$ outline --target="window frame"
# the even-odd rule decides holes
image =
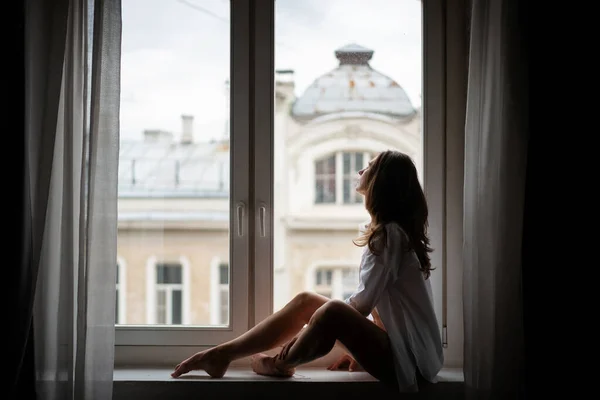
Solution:
[[[126,297],[127,289],[127,265],[125,260],[122,256],[117,256],[117,266],[118,270],[117,273],[118,281],[116,290],[118,294],[117,303],[116,307],[118,308],[118,320],[116,324],[122,324],[126,323],[127,319],[127,295]]]
[[[250,124],[251,118],[250,99],[252,79],[248,73],[250,69],[250,9],[252,4],[250,0],[230,2],[230,110],[232,134],[230,138],[230,213],[229,224],[230,238],[229,242],[230,278],[230,324],[226,327],[215,326],[201,327],[189,326],[127,325],[115,327],[115,365],[155,365],[170,364],[189,354],[191,348],[210,347],[234,338],[245,332],[248,328],[249,308],[235,305],[247,304],[249,294],[249,282],[248,269],[250,253],[250,181],[249,176],[240,171],[248,171],[250,163]]]
[[[230,252],[230,326],[223,328],[116,326],[115,365],[141,366],[174,365],[195,352],[234,338],[270,315],[273,309],[273,170],[275,86],[274,43],[275,0],[231,0],[231,129]],[[444,341],[445,367],[462,367],[462,344],[463,340],[461,288],[462,216],[462,184],[464,132],[464,102],[466,90],[466,57],[467,51],[465,2],[457,2],[458,7],[448,7],[445,0],[422,0],[423,110],[423,153],[422,167],[425,191],[429,204],[429,231],[433,248],[432,262],[436,267],[431,276],[436,313]],[[233,171],[248,171],[245,176]],[[236,235],[238,228],[242,228],[242,235]]]

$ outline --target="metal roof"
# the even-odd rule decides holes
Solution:
[[[355,44],[350,44],[335,51],[336,58],[341,62],[338,67],[315,80],[296,101],[292,108],[292,115],[299,120],[309,120],[327,114],[360,111],[387,115],[400,118],[411,117],[416,111],[403,88],[395,81],[389,77],[373,69],[368,63],[374,52],[371,50]]]
[[[162,141],[153,142],[139,141],[122,141],[120,145],[119,174],[119,197],[145,197],[162,196],[167,197],[182,196],[216,198],[227,197],[229,193],[230,169],[228,142],[194,143],[185,144],[176,142]]]

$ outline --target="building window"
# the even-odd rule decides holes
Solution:
[[[155,318],[157,324],[182,324],[183,309],[183,267],[179,264],[160,263],[156,265],[156,310]]]
[[[333,269],[326,268],[328,269],[321,268],[316,271],[314,291],[317,293],[326,297],[332,298],[333,288]]]
[[[320,267],[315,270],[314,275],[314,283],[312,290],[317,293],[332,299],[345,300],[354,292],[358,285],[358,269],[355,265],[351,267]]]
[[[368,162],[370,154],[365,152],[337,152],[325,158],[315,161],[315,204],[354,204],[362,202],[362,196],[356,193],[355,189],[358,175],[358,171],[365,167]]]

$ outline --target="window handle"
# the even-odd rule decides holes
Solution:
[[[242,201],[237,204],[237,226],[238,236],[241,237],[243,236],[243,220],[245,216],[245,205]]]
[[[260,228],[260,237],[265,237],[266,235],[266,208],[264,205],[259,207]]]

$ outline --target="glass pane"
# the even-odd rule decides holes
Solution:
[[[219,281],[220,285],[227,284],[229,283],[229,269],[228,264],[221,264],[219,267],[219,273],[220,271]]]
[[[156,266],[157,274],[157,284],[171,284],[169,283],[178,284],[182,283],[182,269],[181,265],[175,264],[159,264]]]
[[[164,290],[160,290],[157,292],[156,301],[157,301],[156,308],[156,322],[159,324],[164,324],[167,322],[166,311],[166,293]]]
[[[315,163],[316,167],[315,165],[316,174],[319,175],[325,174],[326,166],[326,161],[324,160],[319,160]]]
[[[335,160],[335,156],[336,155],[332,156],[327,160],[327,169],[326,173],[331,174],[335,174],[336,170]]]
[[[346,204],[351,202],[352,201],[353,191],[355,186],[351,186],[354,182],[353,180],[348,178],[344,178],[343,183],[343,195],[344,203]]]
[[[181,290],[172,290],[172,300],[171,304],[172,312],[172,319],[171,324],[182,324],[182,294]]]
[[[355,153],[355,159],[353,175],[355,175],[355,173],[361,170],[363,166],[363,153]]]
[[[219,264],[229,265],[230,141],[229,111],[230,107],[230,2],[222,0],[166,1],[162,0],[122,0],[122,35],[119,178],[118,185],[118,255],[127,265],[129,283],[120,295],[133,300],[126,303],[127,324],[142,325],[172,323],[208,327],[220,318],[219,285],[223,285]],[[154,286],[147,289],[157,294],[155,302],[146,292],[147,280]],[[168,303],[164,293],[158,290],[162,283],[169,294]]]
[[[318,291],[329,296],[346,296],[356,287],[357,279],[335,273],[333,280],[341,279],[349,285],[333,281],[333,289],[323,288],[330,280],[325,274],[319,278],[315,265],[334,265],[338,268],[358,267],[362,250],[351,242],[359,235],[359,226],[370,218],[364,207],[363,196],[355,192],[357,173],[368,161],[363,154],[375,155],[383,149],[395,149],[408,153],[422,170],[421,106],[422,80],[422,2],[413,0],[276,0],[275,51],[275,69],[274,164],[283,168],[274,168],[274,232],[274,309],[279,310],[298,293],[307,290]],[[320,166],[319,160],[329,159],[326,166]],[[338,167],[332,154],[339,155]]]
[[[344,153],[343,156],[343,166],[344,174],[349,174],[351,170],[351,154],[347,153]]]
[[[226,326],[229,322],[229,290],[226,288],[221,290],[220,295],[220,323]]]

